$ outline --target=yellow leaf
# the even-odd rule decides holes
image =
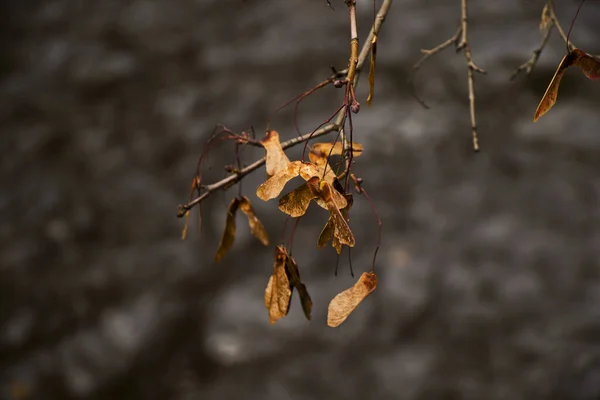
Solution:
[[[378,280],[374,272],[364,272],[357,282],[350,288],[340,293],[333,298],[329,305],[328,310],[327,324],[331,327],[336,327],[343,323],[354,310],[369,294],[375,290]]]
[[[322,168],[310,163],[299,161],[294,161],[289,163],[285,169],[279,171],[262,183],[257,189],[256,194],[261,200],[266,201],[278,197],[288,181],[298,176],[300,176],[306,181],[314,177],[320,177],[325,174],[325,170]],[[333,174],[333,179],[335,179],[335,174]]]
[[[256,193],[257,197],[264,201],[267,201],[277,197],[281,192],[289,180],[290,180],[298,176],[300,172],[300,167],[302,163],[299,161],[293,161],[284,169],[279,171],[269,178],[258,187]]]
[[[279,138],[279,134],[274,130],[269,131],[260,142],[266,151],[266,172],[269,177],[286,168],[290,161],[282,148]]]

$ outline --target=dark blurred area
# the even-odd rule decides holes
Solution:
[[[331,64],[343,69],[349,56],[348,11],[341,0],[333,1],[334,11],[322,0],[246,1],[238,0],[27,0],[2,2],[0,10],[0,150],[0,294],[0,399],[441,399],[445,400],[530,399],[599,400],[600,396],[600,86],[576,70],[566,72],[556,106],[534,125],[532,115],[565,50],[563,41],[554,33],[533,74],[508,81],[513,70],[529,58],[541,39],[538,26],[543,0],[470,2],[470,36],[474,60],[489,73],[475,78],[481,153],[472,154],[464,56],[448,49],[426,64],[416,77],[417,92],[432,108],[425,111],[410,95],[406,79],[422,48],[431,48],[454,34],[460,15],[459,1],[396,0],[380,35],[374,106],[366,107],[366,75],[357,94],[364,107],[353,119],[353,138],[366,147],[355,166],[383,219],[383,241],[377,264],[379,287],[338,329],[325,326],[328,301],[337,293],[353,284],[345,252],[336,278],[334,249],[316,250],[316,239],[328,215],[312,208],[297,228],[293,252],[314,303],[312,322],[305,321],[297,297],[288,316],[271,327],[262,297],[273,265],[273,249],[260,246],[240,218],[236,244],[221,264],[213,263],[228,203],[238,189],[216,193],[203,204],[203,230],[199,234],[194,211],[187,241],[179,239],[184,220],[176,219],[176,206],[188,199],[190,185],[203,144],[218,122],[234,130],[264,129],[267,118],[279,105],[329,76]],[[351,256],[356,274],[370,268],[378,225],[365,198],[355,198],[351,224],[358,243]],[[338,108],[343,92],[330,87],[301,103],[298,120],[303,133],[312,130]],[[573,43],[591,53],[600,53],[600,1],[587,0],[572,31]],[[253,193],[265,174],[261,169],[244,180],[243,187],[274,241],[278,241],[284,219],[275,202],[261,203]],[[213,149],[204,177],[206,183],[226,176],[223,166],[236,162],[233,145],[226,143]],[[292,106],[279,113],[271,124],[285,140],[295,135]],[[371,1],[358,1],[360,36],[365,38],[374,14]],[[567,29],[577,7],[576,1],[557,1],[557,14]],[[246,148],[242,161],[248,165],[263,152]]]

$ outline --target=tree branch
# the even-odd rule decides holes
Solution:
[[[203,193],[193,200],[185,204],[179,204],[177,215],[181,219],[190,209],[199,204],[217,190],[225,190],[265,164],[265,159],[264,157],[219,181],[211,184],[202,186]],[[354,87],[358,82],[361,70],[366,58],[368,57],[372,44],[372,38],[377,35],[381,28],[392,4],[394,0],[384,0],[378,12],[372,28],[359,54],[353,78]],[[309,140],[315,138],[325,135],[333,131],[340,131],[344,117],[345,107],[338,114],[334,122],[324,126],[310,133],[285,141],[281,143],[284,150]],[[349,69],[335,73],[333,78],[349,74]]]

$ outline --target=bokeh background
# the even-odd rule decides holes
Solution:
[[[539,43],[542,0],[473,1],[470,7],[470,40],[476,63],[489,73],[476,76],[477,113],[482,152],[472,154],[464,57],[449,48],[423,67],[417,77],[417,91],[432,108],[425,111],[409,94],[406,78],[421,49],[434,46],[454,34],[460,15],[459,0],[396,0],[380,35],[375,102],[354,117],[354,139],[366,147],[356,166],[383,219],[383,239],[378,261],[379,287],[339,329],[325,327],[327,303],[338,292],[353,284],[345,254],[334,277],[336,258],[332,248],[316,250],[316,238],[327,217],[323,210],[312,209],[298,227],[293,251],[314,302],[313,320],[305,321],[297,297],[288,316],[271,327],[262,297],[272,266],[273,248],[263,248],[250,234],[240,215],[236,245],[220,265],[213,264],[228,202],[237,190],[216,193],[205,204],[201,235],[192,219],[188,240],[180,241],[181,220],[175,217],[177,204],[185,202],[203,143],[218,122],[235,130],[262,129],[274,108],[328,76],[331,64],[344,69],[348,55],[348,15],[342,0],[332,0],[335,12],[327,8],[325,0],[101,0],[25,0],[1,2],[0,134],[0,399],[462,399],[553,399],[590,400],[600,398],[600,85],[572,69],[565,74],[557,106],[534,125],[533,112],[565,50],[562,40],[554,33],[533,74],[510,83],[509,76]],[[356,274],[369,269],[378,226],[365,199],[356,199],[351,222],[358,244],[351,254]],[[298,110],[301,130],[308,133],[338,107],[343,92],[330,87],[305,101]],[[600,53],[600,1],[587,0],[572,32],[573,41],[587,52]],[[285,220],[273,202],[263,204],[252,194],[264,175],[261,170],[242,182],[275,243]],[[212,151],[204,182],[225,177],[224,165],[235,162],[232,145],[225,144]],[[292,108],[275,116],[272,125],[284,139],[294,136]],[[364,39],[372,17],[372,1],[359,0],[360,34]],[[578,6],[574,0],[557,1],[558,16],[567,28]],[[242,155],[246,164],[261,156],[261,151],[248,148]],[[365,85],[357,93],[364,104]]]

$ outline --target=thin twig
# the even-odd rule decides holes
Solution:
[[[551,18],[551,11],[552,7],[549,0],[544,7],[541,18],[540,28],[544,30],[544,33],[539,47],[534,50],[531,58],[526,62],[520,65],[513,73],[510,78],[511,81],[515,79],[521,72],[525,71],[526,76],[530,74],[538,61],[541,54],[546,45],[555,25],[554,19]]]
[[[556,15],[554,4],[552,0],[548,0],[549,10],[549,16],[551,21],[556,27],[559,34],[563,40],[566,44],[569,52],[573,50],[576,46],[569,40],[568,36],[565,32],[560,23]]]
[[[485,70],[481,69],[473,62],[471,51],[468,41],[468,4],[467,0],[461,0],[461,27],[462,33],[461,40],[457,46],[457,51],[464,50],[465,57],[468,75],[469,104],[471,124],[473,143],[473,147],[474,151],[479,151],[478,137],[477,130],[475,110],[474,72],[485,74]]]
[[[351,117],[348,108],[353,103],[355,111],[359,109],[354,93],[354,80],[356,76],[356,70],[358,62],[358,46],[359,46],[356,15],[356,0],[345,0],[349,10],[350,24],[350,36],[351,40],[350,47],[350,55],[348,71],[346,78],[347,85],[344,102],[345,105],[341,111],[343,114],[339,131],[339,137],[341,141],[343,150],[342,153],[346,159],[346,171],[350,166],[349,158],[346,158],[346,151],[350,146],[345,133],[346,118]]]
[[[186,211],[203,201],[215,191],[221,189],[226,189],[239,181],[247,175],[265,164],[267,158],[263,157],[233,174],[215,183],[203,186],[202,187],[204,192],[198,197],[186,204],[178,206],[178,211],[177,216],[180,217],[184,216]],[[338,129],[338,126],[334,123],[332,123],[323,127],[317,131],[287,140],[281,144],[284,150],[306,141],[311,137],[313,138],[322,136]]]
[[[421,49],[421,53],[423,53],[423,55],[413,66],[411,74],[409,75],[408,82],[410,89],[411,93],[415,98],[424,108],[429,109],[429,107],[423,100],[419,98],[416,92],[414,85],[414,80],[416,73],[424,62],[431,57],[435,55],[449,46],[457,43],[462,31],[462,27],[459,27],[454,35],[445,41],[441,43],[433,48],[429,49]]]
[[[375,266],[377,255],[381,245],[382,221],[375,205],[365,188],[364,188],[362,179],[357,177],[353,174],[351,174],[351,178],[354,183],[357,193],[364,195],[368,202],[372,210],[377,221],[378,227],[377,242],[375,250],[373,255],[371,271],[375,273]]]

